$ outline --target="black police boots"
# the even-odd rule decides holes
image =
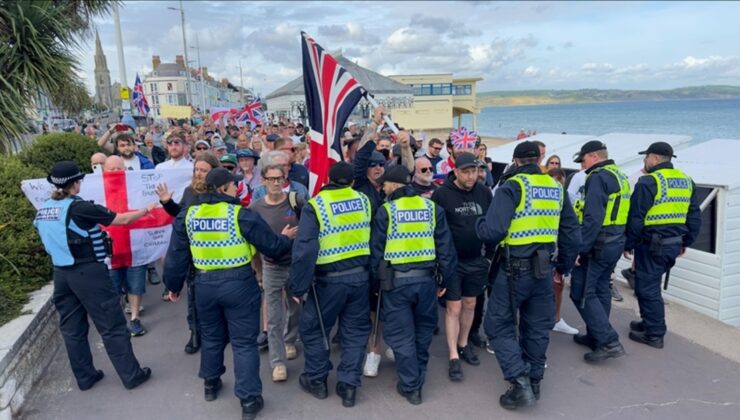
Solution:
[[[573,335],[573,341],[578,344],[584,346],[589,347],[592,351],[597,349],[596,348],[596,344],[592,337],[586,334],[577,334]]]
[[[206,401],[213,401],[217,399],[218,393],[222,386],[222,381],[219,377],[215,379],[205,380],[204,383],[204,396]]]
[[[151,374],[151,369],[147,367],[140,368],[139,374],[132,382],[128,384],[124,384],[124,387],[129,390],[133,389],[137,387],[145,382],[150,378]]]
[[[645,327],[643,321],[631,321],[630,324],[630,330],[633,331],[639,332],[643,332],[645,331]]]
[[[535,405],[536,401],[535,395],[533,392],[529,376],[520,376],[513,380],[510,387],[505,394],[501,395],[500,400],[500,405],[505,408],[513,410],[522,407],[530,407]]]
[[[597,348],[593,351],[585,354],[584,359],[589,362],[598,362],[606,360],[612,358],[616,358],[626,355],[623,347],[619,341],[615,341],[608,344]]]
[[[539,401],[540,399],[540,380],[538,379],[534,379],[530,378],[531,387],[536,400]]]
[[[663,338],[659,337],[648,336],[645,331],[630,331],[629,338],[634,341],[650,346],[654,348],[661,349],[664,347]]]
[[[336,389],[336,394],[342,398],[342,405],[345,407],[352,407],[355,405],[356,391],[356,387],[355,387],[343,382],[337,382]]]
[[[396,388],[398,393],[402,396],[407,399],[407,401],[413,405],[419,405],[422,403],[422,399],[421,390],[419,389],[411,391],[404,391],[401,386],[399,381]]]
[[[241,401],[242,409],[242,420],[254,420],[259,412],[264,406],[264,402],[262,396],[258,396],[254,397],[250,397]]]
[[[197,353],[200,347],[200,337],[197,333],[196,335],[191,329],[191,334],[190,338],[185,347],[184,351],[188,354],[192,354]]]
[[[306,373],[302,373],[299,378],[299,382],[301,386],[304,390],[312,395],[318,399],[326,399],[328,396],[328,390],[326,380],[311,380],[307,377]]]

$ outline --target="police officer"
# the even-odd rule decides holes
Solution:
[[[198,196],[198,202],[176,218],[165,264],[164,278],[171,300],[177,301],[188,272],[187,268],[191,260],[196,270],[195,285],[196,306],[201,328],[201,363],[199,375],[204,381],[206,402],[215,400],[222,385],[220,377],[225,371],[223,360],[225,346],[230,340],[234,354],[235,394],[241,401],[243,419],[253,419],[263,407],[262,386],[259,376],[259,355],[256,341],[259,330],[261,293],[250,263],[256,250],[275,259],[290,249],[290,238],[295,237],[295,229],[286,228],[277,236],[260,216],[250,210],[242,208],[236,195],[237,183],[241,178],[222,168],[215,168],[209,172],[205,179],[207,191]]]
[[[543,377],[550,331],[554,324],[554,302],[551,259],[557,245],[557,261],[555,265],[555,276],[566,275],[572,267],[580,244],[580,234],[576,216],[560,184],[550,176],[542,173],[537,164],[540,153],[537,145],[525,140],[514,149],[514,165],[503,177],[504,181],[497,190],[486,216],[477,221],[477,233],[481,240],[499,246],[492,271],[496,273],[484,321],[484,328],[493,345],[497,359],[505,379],[511,383],[509,390],[500,397],[500,406],[509,409],[534,405],[540,394],[540,382]]]
[[[686,248],[692,244],[698,235],[701,225],[701,213],[694,183],[691,178],[673,166],[670,158],[675,157],[671,146],[664,142],[657,142],[650,145],[648,149],[638,153],[645,155],[644,162],[646,174],[639,179],[632,195],[628,221],[625,257],[630,258],[629,252],[634,250],[635,264],[635,289],[642,321],[631,321],[629,339],[656,348],[663,348],[663,338],[666,332],[664,308],[660,287],[661,276],[672,268],[677,257],[684,254]]]
[[[437,298],[444,295],[447,283],[455,274],[457,266],[457,257],[443,209],[430,200],[420,197],[410,185],[411,179],[409,170],[401,165],[394,165],[385,172],[381,180],[388,201],[376,212],[373,221],[371,245],[372,254],[370,266],[380,280],[382,293],[381,322],[383,326],[383,336],[387,344],[393,349],[398,377],[397,392],[414,405],[422,404],[422,391],[429,357],[429,348],[438,319]],[[435,264],[440,268],[441,284],[435,282]]]
[[[609,158],[606,145],[596,139],[584,144],[573,161],[581,163],[586,172],[586,177],[583,201],[577,200],[576,206],[581,229],[582,242],[577,263],[572,275],[570,296],[586,324],[587,334],[577,334],[572,337],[576,343],[589,347],[592,351],[584,355],[585,361],[594,362],[620,357],[625,354],[617,333],[609,322],[611,303],[610,278],[624,248],[625,239],[624,235],[630,201],[629,179]]]
[[[329,169],[330,184],[323,187],[319,193],[304,206],[299,224],[299,233],[292,251],[292,269],[290,274],[289,289],[293,299],[297,301],[310,290],[308,301],[304,307],[299,329],[304,346],[305,358],[304,372],[299,379],[301,387],[318,399],[328,398],[327,377],[332,368],[326,336],[338,320],[342,352],[341,361],[337,369],[336,394],[341,397],[343,406],[350,407],[355,405],[356,390],[361,384],[361,371],[365,346],[370,332],[369,299],[369,274],[368,270],[371,210],[370,200],[364,195],[352,189],[353,174],[351,165],[345,162],[338,162]]]
[[[105,375],[94,367],[88,339],[88,313],[101,336],[110,360],[126,388],[133,389],[149,379],[151,371],[148,367],[141,368],[133,352],[125,319],[119,301],[119,296],[112,286],[104,260],[111,250],[99,226],[124,225],[131,223],[146,215],[157,203],[151,204],[144,209],[118,214],[77,196],[84,176],[74,162],[62,161],[55,163],[47,180],[57,188],[38,211],[34,222],[46,250],[52,259],[54,288],[53,301],[59,314],[60,328],[73,372],[80,390],[88,390]]]

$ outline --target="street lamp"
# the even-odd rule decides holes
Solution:
[[[204,80],[203,68],[201,62],[200,57],[199,40],[197,32],[196,35],[196,47],[189,47],[197,50],[197,59],[199,71],[200,79],[200,83],[201,109],[204,113],[206,108],[205,105]]]
[[[178,3],[180,4],[180,8],[168,7],[169,10],[180,11],[181,17],[181,24],[183,40],[183,46],[186,76],[187,77],[186,92],[186,96],[188,105],[192,106],[191,82],[188,57],[187,54],[186,30],[185,27],[185,18],[182,0]]]

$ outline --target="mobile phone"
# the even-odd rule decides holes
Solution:
[[[102,173],[103,171],[103,165],[101,164],[93,164],[92,167],[93,173],[97,174],[98,173]]]

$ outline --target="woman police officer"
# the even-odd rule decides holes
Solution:
[[[114,213],[104,207],[82,199],[77,196],[83,176],[75,162],[61,161],[55,163],[47,180],[57,188],[49,199],[39,208],[34,222],[46,250],[52,259],[54,288],[53,301],[60,317],[60,327],[72,369],[79,388],[83,391],[89,389],[105,375],[94,367],[88,339],[88,325],[87,315],[89,314],[101,336],[110,360],[126,388],[131,390],[149,379],[151,371],[148,367],[141,368],[133,352],[125,318],[119,302],[119,297],[109,280],[107,267],[103,262],[106,256],[106,239],[98,225],[123,225],[131,223],[146,215],[157,204],[151,204],[144,209],[120,214]]]

